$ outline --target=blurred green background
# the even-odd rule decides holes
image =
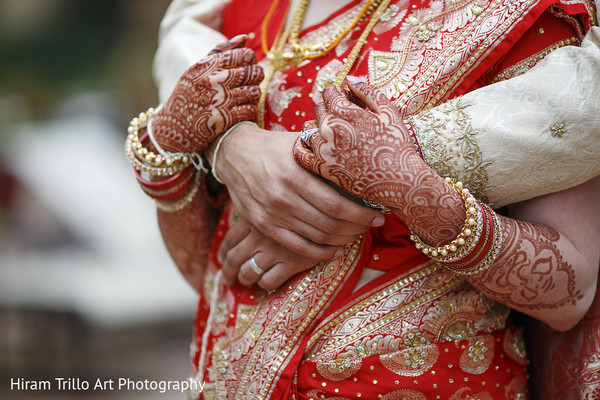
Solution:
[[[152,57],[156,48],[159,23],[168,6],[169,0],[0,0],[0,399],[76,399],[87,398],[126,399],[185,399],[183,394],[140,391],[38,392],[10,390],[10,381],[16,378],[52,380],[56,377],[70,377],[90,380],[119,378],[165,380],[187,378],[188,369],[187,357],[196,297],[177,272],[163,247],[156,225],[153,205],[137,187],[122,149],[129,118],[158,102],[151,74]]]
[[[159,21],[168,5],[168,0],[0,0],[0,93],[4,96],[17,96],[22,102],[14,118],[43,118],[56,102],[73,93],[84,90],[113,90],[123,93],[127,106],[136,109],[156,102],[156,95],[151,79],[151,62],[156,43]]]

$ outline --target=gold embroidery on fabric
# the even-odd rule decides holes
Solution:
[[[502,24],[490,33],[485,34],[486,39],[484,39],[474,52],[462,64],[460,68],[454,70],[442,87],[429,101],[425,102],[424,107],[431,107],[437,104],[455,85],[461,79],[481,61],[483,57],[491,48],[493,43],[498,43],[501,36],[506,36],[509,29],[515,22],[519,20],[531,5],[537,2],[537,0],[531,0],[527,1],[523,1],[520,7],[511,11]],[[494,19],[493,12],[504,7],[501,1],[494,1],[493,5],[483,12],[477,17],[480,23],[465,29],[461,37],[463,40],[473,35],[475,31],[489,31],[490,25],[494,25]],[[454,46],[450,46],[439,59],[447,59],[461,46],[465,46],[468,41],[457,41]],[[430,69],[426,73],[422,75],[419,82],[413,86],[424,85],[439,66],[434,63]],[[488,24],[482,21],[487,16]]]
[[[423,345],[426,344],[426,340],[422,335],[420,332],[412,333],[412,332],[405,336],[404,343],[405,347],[409,348],[418,347]]]
[[[551,133],[551,135],[554,137],[562,138],[565,133],[567,132],[566,128],[566,124],[563,122],[557,122],[559,123],[555,123],[550,127]]]
[[[474,15],[478,16],[479,15],[484,11],[483,7],[482,7],[478,4],[473,4],[471,7],[471,9]]]
[[[422,349],[416,348],[406,349],[404,356],[406,366],[413,369],[417,369],[421,367],[425,364],[425,360],[426,354]]]
[[[515,376],[507,386],[505,390],[506,398],[513,398],[519,400],[524,400],[528,398],[527,394],[526,394],[528,390],[527,383],[523,377],[519,376]]]
[[[258,304],[251,306],[246,305],[242,305],[238,306],[237,317],[235,323],[235,331],[238,333],[247,328],[254,318],[259,309]]]
[[[284,363],[289,362],[287,358],[293,347],[297,345],[298,337],[294,336],[291,340],[284,341],[283,348],[269,348],[269,352],[278,354],[269,366],[263,366],[258,373],[263,373],[266,367],[269,371],[264,381],[260,382],[259,392],[254,395],[251,388],[247,389],[254,371],[267,346],[272,343],[279,347],[280,340],[276,342],[274,332],[283,320],[287,317],[298,300],[302,296],[309,285],[313,284],[313,278],[321,271],[328,273],[329,264],[325,264],[321,269],[316,268],[310,272],[294,290],[285,303],[279,310],[261,336],[252,350],[252,357],[245,368],[245,372],[237,390],[237,396],[242,396],[246,393],[252,393],[254,398],[263,399],[267,398],[272,388],[272,383],[277,373]],[[359,238],[351,247],[344,263],[334,277],[332,282],[318,299],[315,304],[297,328],[296,332],[303,332],[319,311],[329,299],[331,295],[339,285],[350,267],[355,263],[356,257],[362,245],[362,238]],[[258,386],[258,381],[252,380],[253,386]]]
[[[584,7],[585,5],[586,10],[590,17],[590,21],[591,25],[597,25],[596,22],[597,15],[596,14],[596,8],[593,0],[562,0],[561,3],[568,5],[578,4],[583,3]]]
[[[479,392],[475,392],[475,390],[470,387],[463,387],[455,392],[452,396],[450,396],[448,400],[464,400],[468,399],[479,400],[493,400],[492,396],[489,392],[485,391]]]
[[[216,390],[214,384],[206,383],[204,386],[202,393],[201,391],[202,397],[203,399],[208,400],[215,400],[217,399]],[[200,392],[199,394],[191,398],[192,400],[196,400],[199,398]]]
[[[540,61],[553,51],[564,46],[573,45],[577,44],[577,39],[574,37],[562,40],[538,52],[503,70],[494,77],[489,83],[494,83],[512,78],[520,75],[532,68]]]
[[[476,343],[468,347],[468,356],[471,360],[475,364],[479,363],[484,360],[485,356],[485,353],[489,350],[482,341],[477,341]]]
[[[380,360],[383,366],[390,371],[398,375],[413,377],[421,375],[432,367],[438,359],[439,355],[439,348],[434,345],[427,345],[429,346],[416,347],[403,350],[389,354],[380,355]]]
[[[381,15],[380,20],[383,22],[388,22],[392,20],[397,14],[400,8],[396,5],[394,4],[389,6],[387,10]]]
[[[311,399],[330,400],[353,400],[342,396],[326,397],[327,392],[323,390],[319,389],[312,389],[307,392],[306,395],[307,396]]]
[[[369,356],[369,351],[366,346],[360,344],[356,346],[354,350],[357,355],[361,358],[364,358]]]
[[[491,335],[483,338],[471,341],[461,355],[459,363],[462,370],[468,373],[478,375],[483,373],[488,369],[492,362],[494,354],[494,339]]]
[[[518,354],[521,358],[525,359],[526,355],[525,345],[522,336],[519,335],[514,337],[512,342],[512,346],[516,354]]]
[[[423,268],[417,272],[404,278],[380,291],[376,291],[373,295],[355,305],[331,320],[323,326],[311,337],[307,346],[307,355],[305,359],[310,360],[327,353],[347,346],[370,333],[390,324],[395,320],[463,283],[465,280],[452,274],[445,275],[439,270],[444,268],[438,262],[430,266]],[[370,305],[379,302],[399,292],[409,285],[418,285],[419,289],[415,288],[415,292],[424,291],[422,295],[414,297],[404,305],[397,308],[386,307],[385,310],[364,320],[362,324],[354,330],[352,334],[335,335],[332,331],[344,325],[343,321],[347,320],[350,316],[359,314]],[[427,281],[424,277],[431,277],[436,271],[437,282],[434,286],[426,289]],[[314,344],[325,337],[320,349],[310,349]]]
[[[509,358],[521,365],[527,365],[527,357],[525,345],[523,337],[521,331],[516,331],[508,330],[505,336],[503,345],[503,349]]]
[[[354,374],[359,371],[362,365],[362,358],[358,357],[353,357],[351,358],[340,358],[328,361],[320,361],[316,363],[317,371],[326,379],[333,381],[339,381],[350,378]]]
[[[430,24],[420,26],[418,30],[416,35],[417,39],[421,42],[428,41],[434,37],[438,28],[437,26],[432,23],[428,23]]]
[[[484,202],[487,202],[486,192],[488,180],[486,169],[489,163],[484,162],[481,150],[476,140],[477,132],[473,130],[470,116],[466,111],[469,105],[463,105],[460,98],[449,101],[435,109],[435,113],[431,110],[424,111],[407,119],[413,127],[425,160],[440,176],[451,176],[463,182],[477,198]]]
[[[385,400],[427,400],[427,397],[421,392],[417,390],[413,389],[400,389],[386,394],[380,399]]]
[[[440,299],[430,307],[422,318],[420,330],[425,333],[432,335],[435,342],[454,341],[470,338],[483,332],[491,332],[505,328],[503,321],[497,315],[508,315],[508,307],[495,302],[482,302],[481,297],[470,285],[466,284],[461,290],[448,293],[444,298]]]

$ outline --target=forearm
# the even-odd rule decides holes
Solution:
[[[554,229],[541,225],[501,217],[503,229],[503,246],[497,261],[481,274],[469,277],[469,281],[489,297],[546,323],[558,330],[566,330],[575,325],[588,309],[594,296],[597,277],[597,267],[590,263],[566,236]]]
[[[173,213],[168,213],[158,210],[158,217],[159,227],[166,247],[181,273],[194,289],[199,290],[204,273],[218,217],[220,212],[213,208],[202,194],[198,194],[189,206],[180,211]]]

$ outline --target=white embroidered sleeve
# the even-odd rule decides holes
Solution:
[[[498,207],[576,186],[600,174],[600,27],[591,28],[580,47],[568,46],[554,51],[532,69],[523,75],[476,90],[432,109],[420,113],[409,118],[426,162],[442,176],[452,176],[467,183],[480,198],[493,206]]]
[[[173,0],[161,22],[159,34],[159,45],[154,59],[153,70],[154,78],[159,90],[159,97],[161,104],[169,96],[183,72],[206,55],[218,44],[227,39],[219,32],[221,27],[223,10],[228,0]]]

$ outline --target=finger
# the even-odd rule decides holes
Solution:
[[[231,121],[230,126],[243,121],[256,121],[256,118],[258,110],[256,105],[252,104],[244,104],[242,105],[235,106],[228,110],[222,110],[225,120]],[[230,119],[227,115],[231,115]]]
[[[360,225],[352,224],[345,221],[335,219],[322,215],[316,209],[313,216],[318,219],[307,218],[305,213],[300,214],[303,219],[296,218],[291,222],[295,232],[315,243],[323,245],[342,246],[353,242],[358,236],[366,231],[370,227]]]
[[[262,276],[258,282],[258,286],[264,289],[271,290],[279,288],[282,285],[288,280],[299,273],[315,267],[319,262],[315,260],[305,259],[300,262],[290,265],[289,263],[281,262],[275,264]]]
[[[328,114],[328,113],[323,103],[319,103],[315,108],[315,118],[318,126],[320,127],[324,121]]]
[[[246,86],[238,87],[231,89],[230,94],[232,99],[229,105],[234,106],[248,104],[257,104],[260,98],[261,94],[260,88],[255,85],[253,86]]]
[[[309,139],[309,146],[316,154],[320,154],[320,149],[323,144],[327,142],[326,141],[319,131],[311,135]],[[324,127],[327,124],[323,124]]]
[[[328,113],[331,113],[335,110],[349,110],[355,108],[360,110],[360,108],[350,101],[342,91],[336,86],[332,85],[324,89],[323,95],[323,104]]]
[[[247,261],[243,263],[238,274],[238,281],[243,285],[248,286],[253,284],[259,281],[262,276],[267,272],[271,266],[270,262],[267,261],[267,258],[263,252],[259,252],[252,255]],[[254,262],[253,266],[251,266],[251,260],[255,261]]]
[[[261,66],[257,65],[249,65],[247,66],[239,67],[235,69],[236,73],[235,79],[236,86],[244,86],[259,85],[262,81],[264,77],[264,72]]]
[[[245,256],[238,247],[250,234],[250,225],[244,220],[240,220],[239,222],[232,225],[226,235],[218,250],[218,255],[222,265],[223,275],[226,283],[230,285],[234,283],[239,270],[242,264],[245,260]]]
[[[229,50],[213,55],[217,64],[224,69],[228,69],[241,67],[253,64],[256,64],[256,58],[255,53],[251,49],[245,48],[234,48],[236,49]]]
[[[361,226],[381,226],[386,221],[381,213],[356,202],[356,199],[351,199],[349,195],[340,193],[326,182],[318,180],[309,184],[303,185],[304,189],[300,192],[300,196],[318,211],[332,220],[344,221]],[[346,228],[351,229],[347,226],[343,225],[336,225],[328,219],[313,216],[313,225],[327,232],[336,232],[340,229]],[[319,196],[315,196],[314,193],[319,193]]]
[[[342,92],[339,88],[330,85],[323,93],[324,106],[329,116],[338,117],[346,120],[351,123],[357,123],[364,120],[365,118],[374,117],[373,113],[369,110],[363,108],[349,100],[346,93]],[[326,136],[323,137],[327,140]]]
[[[217,253],[219,262],[223,263],[225,259],[228,252],[234,247],[250,233],[250,226],[248,222],[244,219],[240,219],[237,223],[232,224],[227,232],[220,245]]]
[[[339,252],[343,250],[341,246],[333,246],[317,244],[294,232],[286,229],[281,228],[276,230],[274,235],[268,234],[273,240],[275,240],[294,253],[309,258],[320,260],[326,260],[334,257]]]
[[[319,174],[319,166],[322,162],[315,154],[312,150],[308,148],[299,136],[294,144],[293,151],[294,158],[297,163],[301,166],[307,170],[316,174]]]
[[[318,126],[316,122],[316,120],[308,120],[310,121],[305,121],[302,128],[302,131],[307,131],[309,130],[318,128]]]
[[[326,142],[330,142],[333,138],[333,132],[330,127],[330,122],[331,114],[328,112],[323,103],[320,104],[315,107],[315,114],[317,123],[320,130],[318,135]],[[313,145],[311,142],[310,144],[313,151],[318,152],[320,147],[312,147]],[[313,144],[316,146],[323,144],[321,142]]]
[[[385,110],[391,110],[397,112],[396,108],[386,96],[383,92],[364,82],[352,82],[348,81],[348,89],[366,105],[369,109],[378,114]]]
[[[236,36],[225,42],[219,44],[208,54],[211,55],[219,53],[224,51],[242,47],[244,46],[248,37],[246,34],[242,34]]]

